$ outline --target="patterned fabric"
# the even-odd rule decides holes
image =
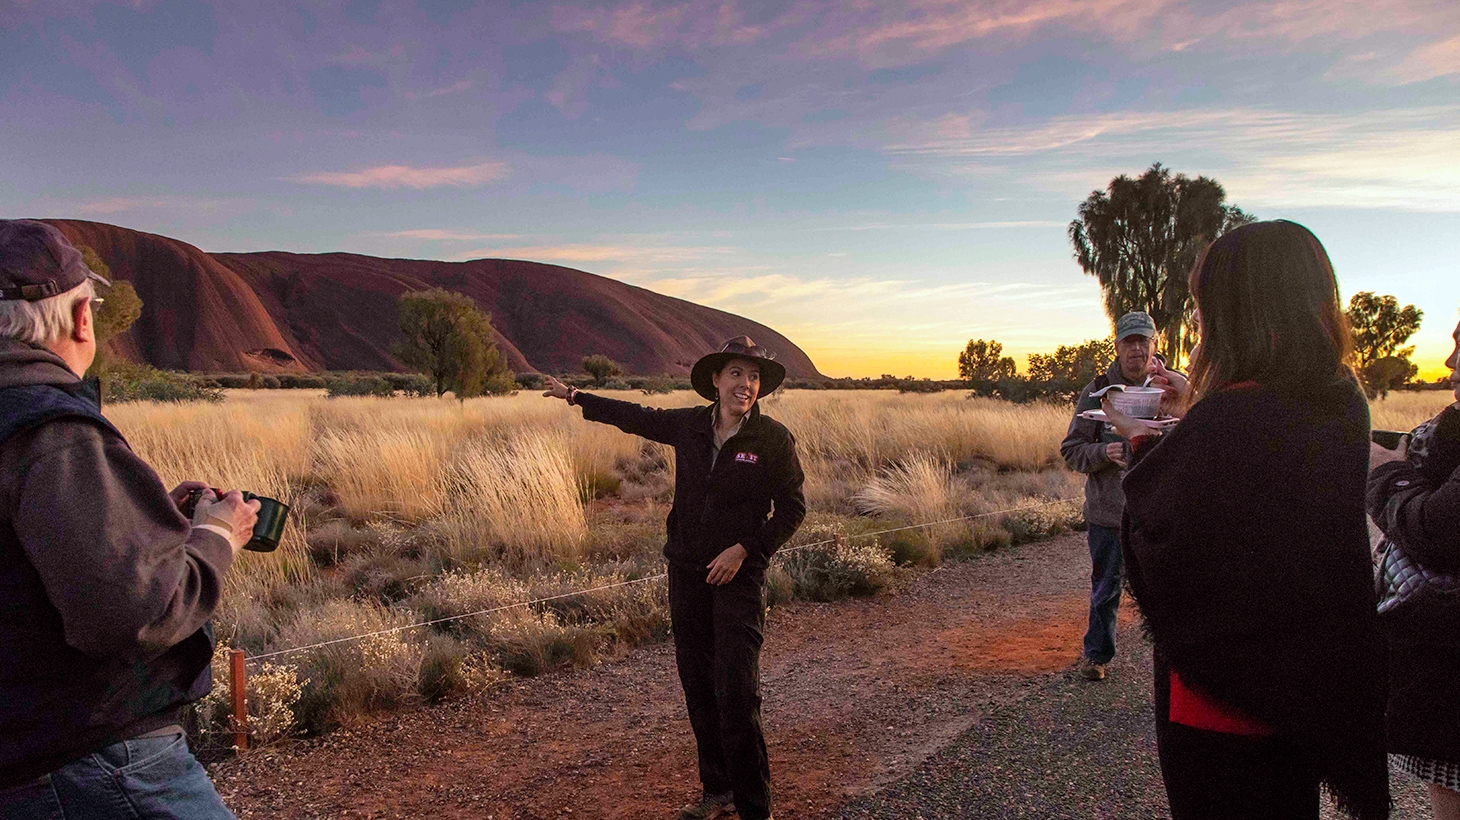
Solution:
[[[1426,783],[1431,783],[1455,791],[1460,791],[1460,763],[1435,760],[1407,755],[1394,755],[1394,761],[1399,770]]]
[[[1399,545],[1386,540],[1380,547],[1379,583],[1380,597],[1378,610],[1382,615],[1409,604],[1425,591],[1451,593],[1460,590],[1460,577],[1431,572],[1406,555]],[[1416,427],[1410,435],[1408,453],[1409,461],[1422,470],[1430,458],[1437,431],[1446,414],[1442,414]]]

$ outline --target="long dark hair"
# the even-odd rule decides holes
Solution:
[[[1232,385],[1252,381],[1272,386],[1317,384],[1351,372],[1353,342],[1348,322],[1341,306],[1335,274],[1325,248],[1310,230],[1294,222],[1279,220],[1254,223],[1235,229],[1211,244],[1200,256],[1191,274],[1191,289],[1200,317],[1200,343],[1191,360],[1191,382],[1195,397]]]

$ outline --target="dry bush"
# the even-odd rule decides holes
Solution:
[[[1436,415],[1447,406],[1455,402],[1455,395],[1451,391],[1430,390],[1413,392],[1401,391],[1391,392],[1387,398],[1371,402],[1372,425],[1374,429],[1408,431]]]
[[[872,595],[887,587],[894,577],[895,569],[890,551],[872,537],[851,537],[840,523],[809,526],[798,540],[806,546],[785,551],[776,558],[776,574],[784,574],[785,580],[777,578],[770,586],[778,597],[789,581],[791,597],[812,601],[834,601],[856,596]]]
[[[421,697],[432,703],[452,698],[476,694],[508,679],[508,674],[489,658],[487,654],[473,649],[470,645],[449,636],[437,634],[429,636],[424,654],[418,687]]]
[[[296,711],[301,727],[314,732],[337,725],[352,725],[371,713],[416,702],[418,682],[424,653],[418,636],[401,630],[297,652],[289,657],[305,683]],[[409,613],[346,600],[334,600],[300,614],[280,632],[279,645],[288,649],[407,626],[413,622]]]
[[[564,621],[552,611],[538,613],[526,608],[514,608],[493,616],[490,640],[497,651],[502,667],[520,676],[533,676],[563,666],[587,666],[593,663],[603,639],[602,633],[591,626]]]
[[[964,522],[952,520],[960,517],[951,467],[930,454],[916,453],[873,476],[853,497],[858,510],[876,515],[904,519],[910,522],[929,525],[922,532],[937,544],[960,536],[968,530]]]
[[[295,707],[300,699],[303,688],[293,667],[266,662],[246,676],[246,704],[251,742],[255,745],[266,745],[291,735],[296,729]],[[191,725],[195,748],[206,748],[230,745],[232,740],[231,701],[230,646],[220,641],[215,647],[211,663],[213,683],[211,692],[192,707]]]
[[[587,527],[574,468],[563,437],[526,430],[503,442],[474,442],[456,456],[451,475],[451,503],[439,523],[447,555],[460,562],[478,562],[497,553],[512,566],[558,566],[575,563],[581,558]]]

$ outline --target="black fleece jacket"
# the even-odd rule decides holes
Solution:
[[[677,409],[655,409],[579,391],[575,400],[582,406],[585,419],[611,424],[626,432],[674,447],[676,458],[675,499],[667,520],[667,539],[664,554],[672,564],[704,569],[723,550],[740,543],[748,554],[742,570],[763,571],[773,554],[790,539],[805,518],[804,479],[793,436],[784,426],[761,413],[758,403],[753,406],[740,431],[725,442],[712,470],[714,405]]]
[[[1385,648],[1377,617],[1364,504],[1369,448],[1368,406],[1354,381],[1344,376],[1327,383],[1237,386],[1202,398],[1175,429],[1152,446],[1139,446],[1124,485],[1127,500],[1123,544],[1130,588],[1146,620],[1157,654],[1193,688],[1272,727],[1280,737],[1296,746],[1350,814],[1364,820],[1387,818],[1389,798],[1383,720],[1386,689]]]

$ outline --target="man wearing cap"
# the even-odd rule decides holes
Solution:
[[[56,227],[29,220],[0,220],[0,596],[0,816],[10,820],[60,820],[64,818],[233,818],[189,750],[180,723],[180,707],[208,693],[213,643],[207,623],[220,598],[224,573],[252,532],[258,502],[245,503],[236,491],[219,498],[207,490],[192,522],[177,507],[198,482],[187,482],[170,493],[101,413],[95,388],[81,378],[94,359],[93,281],[100,281]]]
[[[757,401],[780,386],[786,370],[765,350],[742,335],[695,363],[691,384],[711,405],[678,409],[655,409],[571,389],[550,376],[545,394],[582,407],[585,419],[613,424],[626,432],[675,447],[676,462],[674,501],[666,523],[669,594],[677,665],[697,746],[703,796],[679,812],[680,820],[702,820],[736,812],[745,820],[764,820],[771,816],[768,760],[761,722],[758,662],[764,627],[763,582],[770,556],[790,539],[804,518],[803,473],[792,436],[786,428],[761,413]]]
[[[1080,417],[1083,412],[1101,408],[1101,401],[1090,394],[1113,384],[1140,386],[1153,371],[1156,327],[1146,312],[1131,312],[1120,317],[1116,325],[1116,361],[1081,391],[1068,432],[1061,445],[1061,454],[1070,468],[1087,475],[1084,515],[1092,564],[1089,617],[1078,674],[1090,681],[1102,680],[1115,651],[1116,618],[1123,585],[1123,563],[1120,536],[1125,500],[1121,483],[1127,463],[1126,442],[1104,423]]]

